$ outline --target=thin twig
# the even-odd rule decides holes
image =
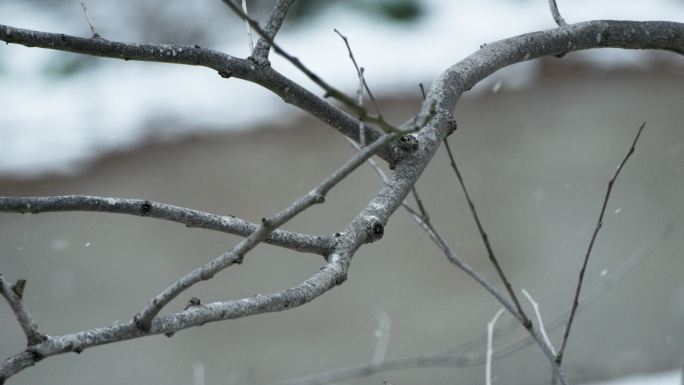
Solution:
[[[412,188],[412,193],[418,207],[419,213],[420,211],[422,221],[426,223],[428,225],[430,225],[430,217],[419,195],[415,186],[415,184]]]
[[[343,40],[345,44],[348,51],[349,56],[355,68],[360,81],[368,94],[373,104],[379,119],[383,119],[383,117],[378,104],[365,79],[363,71],[363,68],[359,67],[356,61],[349,43],[348,38],[336,29],[333,31],[338,34]]]
[[[461,343],[454,347],[437,352],[404,357],[386,359],[382,364],[376,365],[369,363],[335,369],[284,382],[280,385],[320,385],[352,379],[389,371],[431,367],[465,367],[481,365],[486,362],[486,341],[486,333],[479,338]],[[654,254],[657,249],[670,239],[674,228],[668,227],[661,238],[649,245],[643,246],[628,257],[596,287],[586,294],[582,296],[578,310],[580,312],[594,304],[631,272],[646,258]],[[507,357],[527,347],[535,341],[531,335],[524,335],[494,350],[493,361]],[[546,322],[546,330],[553,331],[562,327],[567,317],[563,314],[557,316],[550,322]],[[504,326],[499,327],[499,333],[512,333],[519,325],[518,318]],[[404,206],[412,217],[433,239],[430,230],[425,228],[417,212],[408,207]],[[435,242],[441,250],[441,245]]]
[[[522,292],[527,298],[531,305],[532,305],[537,318],[538,327],[543,338],[545,342],[551,351],[554,355],[556,354],[555,350],[548,336],[544,325],[539,307],[539,305],[523,287]]]
[[[635,151],[636,144],[645,126],[645,122],[640,126],[629,150],[617,168],[612,178],[608,183],[607,189],[599,216],[580,270],[572,306],[566,327],[563,336],[562,344],[557,356],[556,360],[560,365],[566,347],[569,335],[579,303],[580,294],[588,261],[599,232],[602,227],[604,214],[615,182],[620,173],[627,161]]]
[[[360,67],[359,78],[359,85],[357,91],[357,95],[358,103],[360,107],[364,107],[363,92],[363,85],[364,81],[363,75],[364,69]],[[359,133],[360,139],[359,143],[362,148],[366,145],[366,139],[364,125],[363,121],[363,117],[359,117]]]
[[[549,7],[552,14],[554,20],[559,27],[563,27],[568,25],[567,24],[560,14],[556,1],[557,0],[548,0]]]
[[[80,2],[83,12],[88,24],[92,34],[92,38],[97,38],[101,36],[97,33],[95,28],[88,14],[87,9],[87,0],[80,0]]]
[[[488,322],[487,327],[487,337],[486,360],[486,364],[485,368],[486,376],[486,385],[492,385],[492,373],[491,369],[492,365],[492,359],[493,347],[492,349],[494,327],[499,317],[504,313],[504,309],[500,308],[490,322]]]
[[[358,152],[348,161],[312,190],[280,212],[270,218],[264,218],[260,227],[253,233],[230,250],[217,258],[185,275],[151,300],[146,308],[135,316],[136,325],[143,330],[148,330],[153,319],[163,308],[167,304],[185,290],[198,282],[212,278],[215,274],[236,263],[241,263],[246,253],[251,250],[264,240],[275,229],[291,219],[298,214],[315,204],[323,203],[326,195],[331,189],[374,154],[377,150],[396,137],[392,134],[386,134],[385,136]]]
[[[264,37],[260,36],[254,49],[251,58],[258,63],[267,63],[268,55],[270,50],[271,44],[281,27],[287,13],[289,9],[295,0],[276,0],[275,4],[271,12],[264,30],[269,38],[265,39]]]
[[[245,20],[245,25],[248,38],[249,42],[249,47],[250,55],[253,53],[254,49],[254,45],[253,41],[251,28],[249,22]],[[241,0],[242,9],[245,15],[248,15],[247,2],[247,0]]]
[[[249,23],[253,30],[257,32],[262,37],[267,40],[275,52],[287,60],[303,73],[311,80],[325,91],[326,97],[332,97],[340,102],[357,114],[365,116],[365,121],[377,124],[386,132],[400,133],[401,129],[392,125],[379,116],[373,116],[367,113],[365,109],[361,108],[357,105],[355,100],[323,80],[306,66],[297,58],[289,54],[270,38],[268,34],[260,27],[258,23],[247,15],[236,5],[230,0],[222,0],[228,7],[241,18]]]
[[[419,86],[423,100],[425,101],[427,98],[426,92],[425,91],[424,86],[422,82],[421,83],[420,81]]]
[[[490,260],[495,267],[511,298],[514,302],[522,323],[525,328],[531,328],[531,322],[523,310],[514,291],[510,283],[502,269],[494,253],[486,233],[484,230],[473,202],[464,183],[462,176],[457,166],[447,139],[443,140],[450,160],[450,165],[455,173],[467,200],[469,207],[487,251]]]
[[[37,344],[45,340],[46,336],[38,331],[38,327],[36,323],[25,307],[22,299],[23,287],[26,281],[20,280],[15,285],[11,285],[0,273],[0,293],[7,301],[12,309],[19,324],[23,330],[29,346]]]

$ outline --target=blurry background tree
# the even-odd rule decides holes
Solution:
[[[684,351],[684,286],[681,281],[682,155],[682,56],[665,53],[620,57],[604,50],[594,56],[578,53],[517,66],[491,76],[458,103],[459,130],[453,137],[456,155],[484,223],[515,289],[527,288],[549,320],[565,316],[583,253],[594,226],[606,183],[632,141],[635,130],[643,119],[649,122],[636,154],[619,180],[587,277],[588,292],[601,293],[600,302],[580,314],[563,364],[572,382],[677,367]],[[118,61],[11,46],[0,47],[0,80],[6,95],[0,115],[2,142],[2,196],[81,194],[138,197],[233,215],[256,222],[286,207],[355,153],[339,134],[308,118],[289,114],[273,96],[230,89],[237,80],[219,82],[214,72],[165,65]],[[12,379],[22,382],[119,383],[123,382],[270,383],[355,364],[391,362],[395,357],[409,357],[403,366],[428,368],[379,373],[373,380],[352,378],[347,382],[443,383],[483,381],[483,367],[453,368],[480,360],[485,348],[479,339],[463,357],[461,349],[420,361],[411,357],[477,340],[500,305],[447,261],[408,216],[397,212],[381,242],[360,249],[347,282],[321,299],[297,310],[192,328],[169,339],[156,338],[111,345],[82,354],[53,357]],[[24,299],[45,334],[59,335],[127,320],[164,286],[236,244],[239,238],[186,229],[152,220],[92,213],[2,216],[0,271],[7,279],[28,278]],[[448,2],[385,1],[321,2],[297,0],[284,25],[282,46],[353,96],[356,87],[355,72],[333,27],[348,36],[389,121],[401,123],[419,110],[418,81],[427,81],[461,58],[481,44],[541,28],[522,23],[516,33],[492,26],[524,19],[514,13],[533,4],[540,10],[524,15],[552,27],[545,2],[503,2],[476,7]],[[244,26],[219,2],[186,3],[141,1],[123,7],[120,3],[88,3],[89,14],[99,34],[109,40],[201,45],[240,56],[247,48]],[[207,303],[274,291],[297,284],[318,270],[321,261],[262,244],[241,266],[231,268],[206,284],[195,286],[169,305],[170,312],[183,310],[192,295]],[[493,282],[498,282],[442,149],[418,184],[433,223],[448,237],[448,243]],[[372,169],[360,169],[329,194],[327,202],[287,224],[288,230],[330,235],[345,227],[377,192],[380,182]],[[87,36],[87,26],[78,2],[6,2],[0,5],[0,24]],[[544,383],[549,377],[547,366],[535,345],[493,364],[497,377],[511,383]],[[13,315],[5,305],[0,313],[0,353],[5,358],[24,348]],[[470,31],[487,29],[491,35],[470,37],[450,31],[437,15]],[[665,2],[642,7],[667,9],[666,19],[681,20],[682,4]],[[273,2],[249,2],[251,15],[265,21]],[[520,327],[495,339],[495,348],[525,336]],[[258,128],[239,135],[226,131],[249,126]],[[644,9],[634,9],[632,18],[649,19]],[[271,56],[275,69],[288,69],[283,61]],[[623,278],[618,289],[605,292],[615,278]],[[324,55],[319,44],[322,29],[328,46]],[[293,70],[288,75],[304,84],[311,84]],[[606,8],[628,12],[632,4]],[[550,336],[557,345],[561,326]],[[318,63],[322,55],[339,63]],[[618,68],[601,58],[628,64]],[[599,13],[590,18],[619,18]],[[386,36],[382,45],[372,35]],[[169,75],[150,80],[152,73]],[[569,21],[581,17],[563,13]],[[379,65],[387,61],[395,72]]]

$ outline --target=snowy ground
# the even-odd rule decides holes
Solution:
[[[237,80],[222,81],[210,70],[149,63],[124,63],[113,60],[100,60],[97,66],[66,78],[57,78],[46,69],[72,55],[12,45],[0,45],[0,88],[3,94],[0,113],[0,174],[35,175],[50,172],[68,172],[106,152],[128,148],[150,138],[175,138],[205,130],[242,130],[286,116],[291,110],[276,97],[254,85]],[[410,25],[389,24],[348,9],[330,9],[305,26],[279,36],[279,42],[326,80],[349,91],[354,90],[356,79],[342,42],[331,30],[335,27],[348,36],[358,60],[365,68],[368,81],[378,94],[416,92],[416,84],[421,81],[429,83],[440,71],[478,49],[481,44],[525,32],[555,27],[544,0],[510,1],[506,0],[452,1],[426,0],[426,15],[417,23]],[[662,19],[684,22],[684,2],[672,0],[588,1],[560,2],[561,11],[568,22],[596,19]],[[87,23],[78,14],[80,6],[74,1],[76,15],[66,19],[38,9],[29,2],[0,2],[0,23],[26,28],[88,35]],[[604,65],[641,65],[645,56],[641,53],[614,50],[588,55],[588,59]],[[109,20],[106,15],[110,5],[91,1],[90,12],[95,24],[103,30],[126,30],[124,21]],[[516,66],[503,82],[503,87],[525,87],[534,64]],[[248,46],[245,35],[226,45],[213,47],[238,56],[247,56]],[[310,82],[281,59],[274,58],[274,66],[292,78],[310,86]],[[106,38],[126,40],[127,35],[123,32]]]

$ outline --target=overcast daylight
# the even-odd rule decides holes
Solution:
[[[684,0],[585,0],[198,0],[0,0],[0,369],[0,384],[356,385],[463,384],[683,385],[684,357]]]

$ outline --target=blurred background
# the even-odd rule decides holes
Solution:
[[[545,321],[564,317],[608,182],[643,120],[647,125],[635,153],[618,179],[587,273],[584,290],[603,294],[577,317],[565,357],[566,372],[574,384],[669,370],[661,384],[680,383],[684,349],[684,59],[671,53],[605,49],[533,61],[498,71],[465,95],[457,107],[458,131],[449,139],[494,248],[517,291],[524,288],[539,302]],[[144,198],[257,221],[281,209],[313,187],[355,152],[341,135],[255,85],[235,79],[222,79],[209,69],[153,63],[125,62],[2,44],[0,52],[0,196],[80,194]],[[84,354],[55,356],[14,377],[9,383],[132,384],[271,384],[331,369],[371,362],[380,335],[389,336],[386,359],[441,351],[481,337],[499,304],[448,261],[405,212],[397,211],[388,224],[383,239],[358,251],[346,283],[311,303],[291,311],[205,325],[169,338],[158,336],[88,349]],[[125,321],[142,308],[149,299],[186,272],[228,250],[240,238],[146,218],[90,213],[48,213],[37,215],[4,214],[0,215],[0,273],[12,279],[27,278],[26,302],[45,334],[58,335]],[[427,86],[442,71],[487,43],[522,33],[555,27],[545,0],[485,0],[481,1],[397,0],[299,1],[288,17],[277,41],[323,78],[353,95],[358,80],[335,28],[347,36],[385,115],[398,124],[420,109],[419,82]],[[250,48],[244,24],[219,1],[90,1],[87,11],[98,33],[106,39],[139,42],[199,44],[243,58]],[[300,283],[324,263],[319,257],[261,245],[240,264],[193,288],[167,307],[169,312],[180,310],[193,295],[209,303],[278,290]],[[498,282],[442,148],[417,185],[435,225],[459,254],[494,282]],[[290,230],[329,235],[343,228],[379,190],[381,182],[373,170],[364,166],[331,192],[325,205],[312,208],[284,227]],[[90,32],[79,1],[0,0],[0,24],[89,37]],[[684,1],[581,1],[559,3],[565,21],[616,19],[684,21]],[[339,384],[484,383],[484,366],[446,367],[394,371],[343,381]],[[551,372],[537,347],[532,346],[494,363],[495,384],[547,384]],[[0,304],[0,356],[4,358],[23,349],[25,342],[8,305]],[[320,91],[282,59],[272,56],[272,66],[321,95]],[[249,0],[250,14],[263,22],[274,2]],[[495,348],[523,334],[516,328],[495,338]],[[499,322],[503,330],[512,318],[505,315]],[[550,335],[558,347],[561,329]],[[620,281],[606,292],[607,282]]]

